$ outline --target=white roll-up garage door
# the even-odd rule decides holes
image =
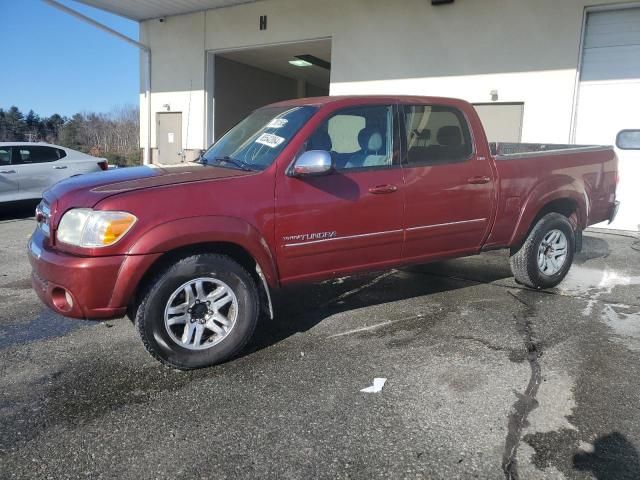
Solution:
[[[593,11],[588,13],[584,37],[575,125],[575,142],[581,144],[614,144],[617,133],[624,129],[640,129],[640,6],[606,11]],[[620,181],[617,198],[622,202],[618,218],[611,226],[618,229],[637,230],[640,222],[640,152],[630,151],[618,151],[620,162]]]

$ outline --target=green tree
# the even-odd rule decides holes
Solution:
[[[0,118],[0,140],[5,141],[23,141],[26,127],[24,116],[16,106],[12,106],[6,111],[1,111]]]
[[[43,133],[43,126],[39,116],[32,110],[29,110],[28,114],[24,119],[25,126],[23,131],[27,141],[31,141],[32,142],[40,140],[44,137]]]

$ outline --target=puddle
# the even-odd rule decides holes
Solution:
[[[590,316],[596,303],[603,294],[611,294],[616,286],[621,286],[640,285],[640,276],[631,276],[607,267],[600,269],[586,267],[579,265],[573,265],[567,276],[555,290],[564,295],[587,297],[588,301],[586,306],[582,312],[582,316]]]
[[[566,277],[556,289],[563,293],[576,295],[589,295],[595,290],[611,293],[614,287],[618,286],[633,285],[640,285],[640,276],[630,276],[618,271],[605,267],[602,269],[591,268],[578,265],[573,265]]]
[[[599,310],[600,320],[612,330],[611,340],[624,345],[631,350],[640,352],[640,307],[621,303],[610,303],[603,301],[602,296],[612,294],[615,287],[624,287],[640,285],[640,276],[628,275],[607,267],[600,269],[586,267],[579,265],[574,265],[565,279],[555,290],[562,294],[587,298],[587,304],[581,313],[586,317],[591,316],[595,309]]]
[[[640,351],[640,308],[621,304],[605,304],[601,314],[601,319],[612,329],[615,334],[613,340],[624,345],[631,350],[636,351]]]

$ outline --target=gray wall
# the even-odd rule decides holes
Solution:
[[[214,134],[217,139],[252,111],[257,108],[270,103],[297,97],[297,82],[292,79],[268,72],[243,64],[235,62],[216,56],[215,61],[215,84],[214,88],[215,106]]]
[[[306,97],[328,96],[329,94],[329,90],[328,86],[324,88],[307,83],[306,86]]]

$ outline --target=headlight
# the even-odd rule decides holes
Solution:
[[[91,209],[78,208],[67,211],[63,216],[57,230],[57,240],[67,244],[84,247],[103,247],[113,245],[129,231],[137,219],[134,215],[126,212],[102,211],[95,211]]]

